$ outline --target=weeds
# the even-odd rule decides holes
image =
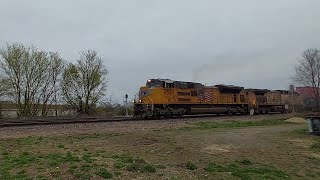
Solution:
[[[124,154],[120,155],[116,155],[111,158],[117,159],[118,162],[129,163],[133,163],[134,159],[134,158],[128,155]]]
[[[34,179],[39,180],[46,180],[49,179],[44,176],[40,175],[39,175]]]
[[[68,163],[76,162],[80,162],[81,161],[79,157],[75,155],[70,152],[69,151],[63,159],[65,162],[70,162]]]
[[[304,129],[298,129],[294,131],[295,133],[299,134],[304,135],[308,134],[308,129],[306,128],[302,128]]]
[[[206,168],[204,168],[205,171],[212,172],[221,172],[225,171],[225,168],[222,166],[212,162],[211,163],[210,162]]]
[[[131,163],[126,165],[126,170],[128,171],[137,172],[141,169],[139,164],[137,163]]]
[[[178,129],[181,130],[186,130],[209,129],[228,128],[241,128],[245,127],[264,126],[271,126],[285,124],[291,124],[291,122],[286,122],[285,119],[281,119],[277,120],[269,120],[251,121],[233,121],[215,122],[201,122],[193,123],[194,126],[190,127],[185,127]]]
[[[80,169],[82,171],[86,171],[87,172],[93,169],[93,167],[92,166],[88,164],[85,164],[81,166]]]
[[[93,163],[95,160],[90,156],[92,155],[86,154],[85,153],[82,157],[82,160],[86,162],[87,163]]]
[[[151,173],[156,172],[156,167],[151,164],[148,164],[145,160],[138,158],[134,158],[128,155],[122,154],[124,155],[120,155],[114,156],[112,157],[117,160],[114,165],[114,167],[118,169],[123,169],[124,167],[127,171],[136,172],[149,172]]]
[[[149,164],[144,164],[142,170],[142,172],[150,172],[151,173],[156,172],[156,169],[153,165]]]
[[[68,172],[72,173],[73,174],[77,171],[75,170],[79,167],[78,166],[73,164],[69,166]]]
[[[227,121],[219,123],[215,122],[203,122],[195,123],[196,127],[200,129],[207,129],[224,128],[239,128],[243,127],[260,126],[268,126],[284,124],[288,124],[291,122],[287,122],[283,120],[263,120],[261,121]]]
[[[15,166],[27,166],[35,162],[36,161],[36,157],[31,155],[27,152],[23,152],[22,154],[18,155],[12,155],[8,154],[4,156],[5,161],[4,164],[9,167],[11,168]]]
[[[5,155],[3,160],[0,164],[0,179],[31,179],[23,169],[15,174],[11,172],[12,170],[17,169],[22,169],[23,167],[27,167],[36,162],[36,157],[31,155],[27,152],[24,152],[18,155],[12,155],[8,153]]]
[[[124,162],[118,161],[114,164],[114,166],[115,168],[120,169],[124,168],[126,165]]]
[[[90,179],[91,175],[89,174],[77,171],[74,173],[74,176],[79,179],[86,180],[86,179]]]
[[[224,165],[219,165],[215,163],[209,163],[207,167],[203,170],[210,172],[229,172],[231,175],[244,180],[257,179],[288,179],[288,175],[284,172],[271,167],[265,166],[257,166],[259,165],[254,166],[249,160],[241,160],[243,161],[238,161],[238,163],[232,163]]]
[[[246,159],[239,162],[242,164],[245,165],[251,165],[252,163],[250,160]]]
[[[97,176],[98,175],[106,179],[109,179],[113,177],[113,176],[107,169],[103,168],[101,169],[97,172]]]
[[[315,142],[310,146],[312,147],[310,147],[313,151],[318,152],[320,151],[320,142]]]
[[[61,144],[57,146],[59,147],[57,148],[64,149],[65,147],[65,146]]]
[[[186,168],[189,170],[195,170],[199,168],[193,163],[189,161],[186,165]]]
[[[32,145],[35,145],[40,143],[43,139],[43,137],[36,137],[28,136],[30,137],[25,137],[16,139],[16,143],[19,145],[24,145],[22,146],[30,145],[28,146]]]

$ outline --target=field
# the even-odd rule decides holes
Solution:
[[[303,123],[294,123],[285,121],[285,116],[272,115],[274,116],[258,116],[246,119],[232,118],[216,120],[210,118],[204,119],[179,121],[175,120],[150,122],[116,123],[110,124],[106,123],[67,125],[59,125],[26,127],[4,128],[0,129],[0,179],[139,179],[287,179],[314,179],[320,176],[320,142],[319,137],[310,136],[306,133],[307,125]]]

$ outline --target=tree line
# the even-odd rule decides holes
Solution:
[[[18,110],[18,116],[36,116],[38,115],[47,116],[51,105],[56,104],[68,105],[80,113],[90,114],[94,112],[98,102],[106,94],[108,70],[104,65],[102,60],[96,51],[92,50],[81,51],[79,57],[75,63],[69,62],[63,59],[58,52],[49,52],[41,50],[34,46],[27,46],[17,43],[11,43],[0,49],[0,102],[4,99],[8,99],[15,102]],[[311,87],[311,94],[315,100],[315,110],[320,111],[320,49],[308,49],[303,52],[298,64],[295,67],[294,82],[300,85]],[[116,106],[117,111],[122,111],[123,108],[118,104],[115,105],[109,102],[102,102],[100,105],[106,109]]]
[[[67,104],[78,112],[89,114],[94,112],[94,108],[99,100],[106,94],[108,70],[103,64],[102,60],[94,50],[88,50],[80,52],[80,56],[75,63],[66,61],[60,56],[58,52],[49,52],[41,50],[34,46],[27,46],[18,43],[6,44],[6,46],[0,49],[0,99],[8,99],[15,102],[18,110],[18,116],[36,116],[38,115],[47,116],[50,106],[54,104]]]

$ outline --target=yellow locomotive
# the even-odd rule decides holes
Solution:
[[[243,87],[226,85],[205,86],[199,83],[191,82],[175,81],[168,79],[149,79],[146,84],[146,86],[141,87],[139,93],[139,98],[134,105],[134,115],[137,117],[147,118],[148,117],[160,117],[162,116],[167,117],[197,114],[226,114],[230,115],[235,114],[247,114],[251,111],[257,113],[281,112],[282,113],[286,111],[286,107],[282,102],[282,95],[280,91],[272,91],[264,89],[244,89]]]

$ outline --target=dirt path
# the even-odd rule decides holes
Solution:
[[[236,157],[249,156],[254,159],[259,159],[263,161],[271,161],[279,157],[279,153],[285,155],[290,147],[294,147],[293,143],[289,148],[278,142],[284,141],[285,134],[291,133],[295,130],[305,128],[307,127],[306,124],[291,124],[289,125],[266,126],[264,127],[251,127],[236,129],[231,129],[219,130],[213,133],[204,132],[197,136],[195,140],[201,142],[204,147],[203,150],[213,155],[219,155],[225,158],[231,158]],[[190,138],[195,136],[190,135]]]

